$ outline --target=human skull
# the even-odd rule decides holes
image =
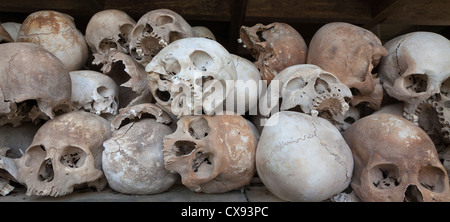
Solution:
[[[18,33],[22,24],[21,23],[13,22],[4,22],[6,23],[1,23],[1,26],[7,31],[14,41],[15,42],[17,42],[17,39]]]
[[[314,117],[302,113],[290,111],[281,111],[271,116],[261,134],[256,152],[256,163],[258,176],[267,188],[276,196],[284,200],[291,201],[323,201],[341,192],[349,186],[351,180],[353,169],[353,161],[351,152],[340,132],[328,121],[320,117]]]
[[[196,192],[213,193],[222,193],[239,188],[249,183],[255,172],[255,159],[256,139],[251,128],[245,119],[239,115],[218,115],[212,116],[203,115],[199,116],[185,116],[179,119],[177,123],[177,128],[174,133],[165,137],[163,148],[165,168],[170,171],[174,171],[180,174],[182,179],[182,183],[191,190]]]
[[[163,154],[163,140],[165,136],[173,133],[173,131],[168,125],[171,121],[169,115],[160,108],[152,104],[148,103],[146,104],[141,104],[125,108],[120,113],[112,122],[114,128],[112,137],[104,142],[105,149],[102,158],[102,166],[110,187],[119,192],[131,194],[151,194],[160,193],[170,188],[176,182],[178,175],[171,173],[165,169]]]
[[[119,89],[114,80],[105,74],[90,70],[79,70],[70,72],[72,83],[72,107],[77,110],[82,110],[94,113],[101,116],[116,115],[118,111],[119,93]]]
[[[129,48],[130,36],[133,29],[136,24],[136,21],[123,11],[115,9],[109,9],[98,12],[92,16],[87,25],[86,30],[86,41],[92,52],[93,53],[98,53],[102,54],[112,49],[116,49],[124,53],[129,53]]]
[[[192,27],[193,31],[194,31],[195,37],[201,37],[213,40],[217,40],[216,39],[214,35],[211,30],[204,26],[196,26]]]
[[[450,41],[446,38],[438,34],[429,32],[413,32],[398,37],[386,42],[384,46],[389,50],[389,55],[382,59],[379,68],[379,76],[387,93],[391,96],[405,103],[404,110],[404,117],[416,123],[419,121],[415,113],[418,106],[433,95],[441,92],[441,86],[450,78]]]
[[[83,35],[76,27],[73,18],[66,14],[54,11],[44,10],[46,11],[38,11],[31,14],[24,20],[18,34],[18,42],[30,42],[39,45],[53,54],[62,61],[68,71],[80,70],[85,64],[88,58],[89,53],[87,45]]]
[[[101,157],[103,149],[102,143],[111,136],[111,130],[110,123],[101,117],[95,114],[83,111],[74,111],[59,116],[45,123],[37,132],[30,147],[26,150],[25,155],[19,159],[14,160],[17,170],[16,178],[19,182],[26,185],[27,189],[26,195],[51,196],[61,196],[73,192],[74,188],[85,186],[83,185],[94,186],[98,189],[102,189],[107,185],[101,167]]]
[[[243,43],[243,47],[247,48],[250,52],[252,56],[256,59],[255,64],[260,71],[261,78],[269,83],[279,73],[286,68],[293,65],[306,63],[307,53],[307,46],[302,36],[293,28],[289,24],[276,22],[268,25],[257,24],[251,27],[242,26],[240,29],[240,38],[238,41]]]
[[[0,44],[3,43],[14,42],[14,40],[8,32],[0,22]]]
[[[342,134],[352,151],[355,164],[351,187],[362,201],[387,201],[391,202],[412,201],[449,201],[450,193],[448,174],[439,160],[435,146],[429,136],[419,127],[402,117],[396,115],[379,113],[366,116],[353,124]]]
[[[65,68],[61,61],[48,51],[37,45],[29,43],[9,43],[7,44],[0,44],[0,49],[3,57],[0,61],[0,125],[9,124],[16,126],[22,123],[31,121],[35,123],[53,118],[58,114],[71,111],[71,81],[69,73]]]
[[[151,102],[153,98],[147,84],[147,74],[145,71],[144,67],[132,59],[130,55],[115,50],[111,50],[103,54],[94,54],[95,59],[91,62],[95,65],[100,65],[101,72],[112,78],[119,88],[119,109],[129,106]]]
[[[267,92],[262,99],[273,100],[278,101],[278,97],[282,99],[280,110],[285,111],[289,110],[298,111],[315,116],[320,116],[331,121],[339,115],[345,115],[349,108],[348,102],[351,100],[352,96],[350,89],[345,85],[340,82],[338,78],[331,73],[325,71],[314,65],[306,64],[292,65],[281,72],[272,80],[271,84],[279,84],[280,93],[272,92],[272,87],[269,86]],[[272,106],[278,105],[275,102]]]
[[[252,114],[256,114],[256,108],[260,95],[262,91],[259,86],[261,77],[257,68],[253,63],[246,59],[237,55],[231,54],[233,61],[235,65],[237,77],[235,86],[233,92],[229,94],[226,98],[224,102],[225,110],[241,115],[245,115],[246,112],[250,111],[250,115]]]
[[[195,34],[191,26],[186,22],[182,16],[171,10],[167,9],[157,9],[148,12],[141,17],[133,30],[130,39],[130,52],[133,58],[145,67],[160,50],[178,39],[194,37]]]
[[[378,37],[371,32],[358,26],[347,23],[339,22],[333,23],[329,23],[321,27],[314,35],[310,42],[308,54],[307,63],[316,65],[324,70],[332,73],[353,92],[353,97],[350,106],[356,106],[361,103],[367,103],[367,106],[375,110],[379,110],[383,96],[383,88],[378,79],[372,73],[373,68],[377,66],[381,57],[387,55],[387,51],[383,46]]]
[[[235,81],[237,77],[235,65],[231,56],[225,48],[217,42],[206,38],[184,38],[172,43],[160,51],[146,67],[145,69],[148,74],[147,79],[150,90],[159,105],[160,105],[166,110],[178,117],[186,115],[198,114],[202,114],[202,111],[209,115],[222,105],[227,96],[232,93],[235,85]]]

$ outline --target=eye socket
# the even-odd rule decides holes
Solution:
[[[36,168],[44,162],[46,155],[46,148],[42,145],[36,145],[38,146],[34,146],[27,149],[25,157],[26,158],[25,162],[25,166],[28,167]]]
[[[200,139],[205,137],[208,136],[208,135],[211,130],[206,119],[202,117],[189,122],[189,132],[192,137],[196,139]]]
[[[424,166],[419,170],[418,177],[418,178],[420,185],[433,192],[440,193],[444,191],[445,189],[445,174],[442,169],[429,165],[425,166]]]
[[[87,157],[87,153],[83,150],[80,148],[72,146],[67,146],[69,147],[66,147],[61,155],[60,160],[59,160],[61,164],[67,167],[72,168],[78,168],[82,167],[85,163]]]
[[[450,95],[450,78],[449,78],[445,80],[442,84],[440,88],[441,97],[442,96],[449,97]]]
[[[303,88],[304,87],[309,83],[303,79],[304,78],[298,77],[292,79],[286,84],[285,90],[286,89],[290,91],[291,91]]]
[[[380,189],[390,189],[399,185],[401,182],[399,175],[398,167],[392,164],[381,164],[376,166],[375,166],[369,171],[369,175],[371,183],[377,188]]]
[[[191,61],[198,71],[208,71],[213,64],[214,63],[214,59],[206,52],[198,50],[196,50],[190,55],[190,59]]]
[[[427,91],[428,82],[428,78],[427,75],[421,74],[412,74],[410,75],[405,77],[404,82],[405,88],[409,91],[413,93],[422,93]]]

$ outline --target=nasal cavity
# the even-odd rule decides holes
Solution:
[[[176,156],[183,156],[191,154],[194,149],[196,148],[196,144],[195,143],[190,141],[183,140],[181,141],[176,141],[174,145],[176,149]]]
[[[409,185],[405,191],[404,202],[423,202],[423,196],[422,194],[416,185]]]
[[[54,172],[52,163],[52,159],[46,159],[42,164],[38,172],[38,176],[40,181],[42,181],[49,182],[53,180],[54,176]]]

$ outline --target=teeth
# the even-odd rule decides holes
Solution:
[[[244,43],[243,48],[247,48],[247,47]]]
[[[408,112],[404,111],[403,114],[404,117],[408,120],[412,122],[416,125],[418,125],[418,116],[414,114],[406,113]]]
[[[238,38],[237,41],[238,43],[242,43],[243,42],[242,39]]]

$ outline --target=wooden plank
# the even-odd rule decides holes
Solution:
[[[363,24],[371,19],[371,13],[370,0],[343,0],[339,1],[321,0],[296,0],[285,1],[263,0],[249,0],[246,15],[246,21],[267,22],[271,22],[275,21],[282,22],[305,23],[324,23],[336,21],[347,22],[358,24]]]
[[[382,22],[388,18],[392,13],[400,8],[405,4],[406,0],[389,0],[391,1],[386,1],[376,2],[374,7],[373,14],[373,18],[362,26],[364,27],[362,28],[369,29]]]
[[[237,52],[239,45],[237,41],[239,37],[239,32],[240,28],[244,23],[245,15],[248,2],[248,0],[233,0],[231,11],[232,18],[230,24],[228,40],[228,49],[230,53],[237,54]]]
[[[53,0],[39,1],[39,3],[33,0],[23,0],[19,1],[15,0],[2,0],[0,4],[0,11],[3,12],[31,13],[36,11],[43,10],[53,10],[69,14],[70,15],[87,15],[93,13],[91,8],[87,4],[86,6],[86,1],[57,0]]]
[[[105,0],[105,9],[118,9],[124,11],[133,17],[140,18],[144,14],[152,10],[163,8],[172,10],[176,12],[186,19],[204,20],[227,21],[231,21],[231,5],[232,1],[214,0],[154,0],[150,1],[136,0],[129,0],[125,1],[121,0]]]

